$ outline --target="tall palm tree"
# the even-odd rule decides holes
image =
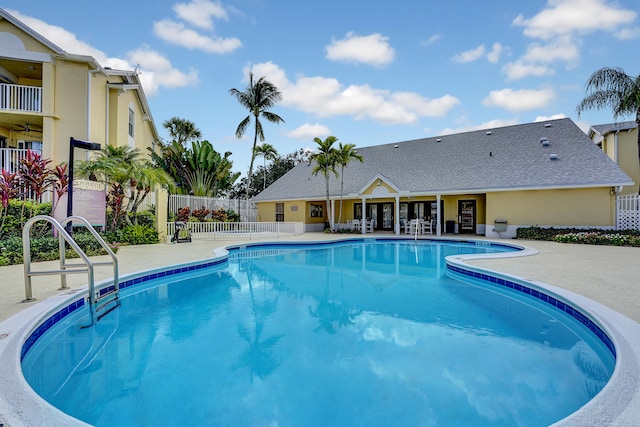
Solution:
[[[167,130],[172,139],[181,145],[185,145],[186,142],[195,141],[201,138],[201,132],[192,121],[174,116],[170,119],[164,121],[163,125]]]
[[[340,225],[342,217],[343,197],[344,175],[344,168],[351,162],[355,160],[362,162],[364,161],[363,156],[359,154],[355,149],[355,144],[345,144],[339,143],[336,153],[337,159],[337,165],[339,165],[341,169],[340,175],[341,179],[340,194],[340,206],[338,222]]]
[[[254,125],[254,138],[251,153],[251,158],[247,182],[247,188],[246,197],[249,198],[255,153],[258,137],[263,141],[265,140],[262,124],[259,117],[265,118],[269,122],[278,124],[285,121],[280,116],[268,110],[282,99],[282,95],[275,85],[269,81],[264,76],[255,81],[253,73],[249,73],[249,84],[244,92],[234,88],[230,89],[229,93],[237,98],[239,103],[249,111],[249,115],[244,118],[239,124],[236,130],[236,136],[239,140],[243,136],[250,123],[253,115]]]
[[[317,137],[314,140],[318,146],[318,151],[314,153],[310,156],[310,160],[316,163],[312,172],[314,176],[321,172],[325,179],[326,204],[327,216],[330,230],[333,230],[333,218],[330,205],[329,182],[329,175],[332,171],[337,178],[338,174],[336,170],[337,160],[337,151],[333,144],[339,139],[334,136],[328,136],[324,141]]]
[[[576,109],[578,116],[584,111],[590,109],[612,108],[614,119],[622,116],[635,115],[635,121],[638,126],[638,153],[640,162],[640,75],[635,77],[626,74],[623,69],[615,67],[605,67],[594,72],[586,82],[586,87],[587,95],[578,105]]]
[[[254,148],[254,156],[263,156],[263,167],[264,171],[263,176],[263,191],[266,187],[266,160],[275,160],[278,156],[277,150],[270,144],[266,143],[261,144],[261,145]]]

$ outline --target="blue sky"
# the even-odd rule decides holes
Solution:
[[[247,174],[253,129],[240,141],[234,136],[237,125],[248,114],[227,91],[232,88],[245,90],[250,69],[256,77],[265,76],[281,90],[284,99],[272,109],[286,121],[278,126],[264,121],[266,140],[282,154],[316,146],[312,138],[335,135],[340,142],[368,146],[457,132],[564,117],[572,118],[581,128],[614,121],[610,110],[587,112],[578,118],[574,109],[585,94],[585,82],[593,71],[606,66],[620,67],[633,76],[640,74],[638,49],[640,41],[640,0],[578,0],[518,1],[506,0],[437,2],[397,0],[390,4],[359,0],[327,0],[319,4],[300,1],[230,0],[218,3],[207,0],[112,1],[100,4],[81,0],[3,0],[0,6],[69,53],[91,55],[104,66],[120,69],[138,69],[160,136],[168,137],[161,123],[174,116],[192,120],[219,152],[231,151],[235,170]]]

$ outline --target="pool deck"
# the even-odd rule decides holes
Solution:
[[[594,400],[567,419],[557,424],[564,426],[640,426],[640,268],[638,264],[640,248],[561,244],[552,242],[488,239],[496,242],[513,244],[529,248],[527,255],[508,258],[495,254],[494,258],[465,260],[468,265],[512,276],[518,279],[545,285],[559,295],[563,295],[595,314],[605,327],[611,329],[618,354],[616,372],[607,386]],[[390,234],[360,236],[317,233],[306,233],[290,238],[255,240],[194,241],[190,243],[131,246],[121,247],[117,255],[120,277],[147,270],[213,258],[215,249],[239,244],[278,241],[309,242],[351,238],[394,237]],[[0,267],[0,357],[10,341],[15,341],[10,326],[37,309],[37,305],[47,298],[69,292],[58,290],[60,282],[57,276],[33,276],[33,295],[38,300],[26,303],[20,302],[25,298],[23,265]],[[3,398],[9,397],[6,393],[18,395],[11,385],[0,383],[0,427],[17,427],[10,417],[3,416]],[[86,288],[87,274],[69,274],[67,283],[70,288]],[[112,267],[98,266],[95,270],[96,283],[113,277]],[[57,261],[33,263],[33,270],[47,270],[60,268]],[[19,425],[67,425],[52,423],[45,417],[40,423],[28,423]],[[453,235],[442,237],[448,239],[463,240],[462,236]],[[468,236],[469,240],[485,239],[477,236]],[[108,257],[96,257],[91,260],[108,260]],[[0,371],[0,381],[4,382]]]
[[[474,260],[469,264],[552,285],[577,293],[611,308],[636,322],[640,322],[640,248],[565,244],[551,242],[519,240],[502,240],[501,242],[512,243],[532,248],[540,252],[535,255],[526,257]],[[202,240],[189,243],[130,246],[121,247],[117,255],[120,276],[154,268],[211,258],[213,249],[243,243],[258,242],[261,240]],[[22,265],[0,267],[0,322],[43,299],[60,293],[58,276],[33,276],[32,294],[38,300],[28,303],[20,302],[25,298],[24,279],[24,270]],[[286,239],[293,241],[318,241],[360,236],[317,233],[306,233]],[[66,279],[70,288],[86,285],[87,274],[69,274]],[[112,277],[112,267],[95,267],[96,282]],[[33,263],[33,270],[44,270],[60,268],[57,261]],[[457,235],[444,238],[460,239]],[[109,257],[95,257],[97,261]],[[394,237],[389,234],[382,237]]]

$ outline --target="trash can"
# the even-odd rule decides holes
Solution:
[[[453,220],[449,220],[445,221],[445,233],[449,234],[453,234],[455,231],[455,221]]]

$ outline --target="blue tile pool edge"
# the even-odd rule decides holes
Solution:
[[[536,298],[542,302],[566,313],[577,320],[591,331],[608,349],[616,360],[617,358],[617,352],[613,341],[600,325],[597,324],[591,317],[567,301],[545,292],[540,288],[530,286],[516,279],[511,279],[492,274],[486,271],[478,270],[453,264],[447,259],[446,266],[449,271],[455,273],[484,281],[491,285],[503,287],[513,291],[520,292],[531,297]]]
[[[119,289],[123,290],[128,288],[146,283],[152,280],[168,276],[200,270],[219,265],[229,261],[227,256],[210,260],[202,261],[174,266],[161,270],[157,269],[149,271],[136,273],[124,277],[119,280]],[[72,300],[49,316],[40,321],[33,331],[28,336],[21,348],[20,361],[22,362],[29,351],[38,340],[41,337],[50,329],[65,318],[78,310],[88,304],[87,290],[84,290],[80,297]],[[103,284],[101,287],[97,284],[96,293],[100,296],[114,290],[114,285]]]

